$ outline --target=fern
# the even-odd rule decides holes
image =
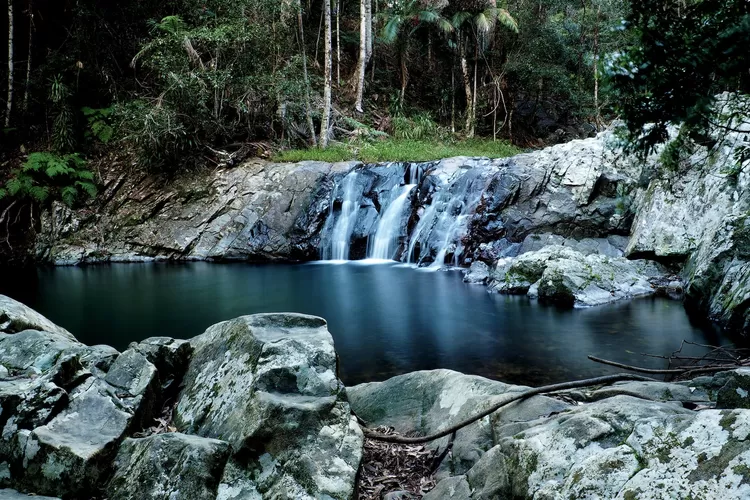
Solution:
[[[94,177],[92,172],[86,169],[86,161],[77,154],[60,155],[48,152],[36,152],[30,154],[27,160],[21,168],[13,171],[11,177],[6,183],[4,188],[0,188],[0,198],[9,196],[21,199],[25,198],[38,203],[43,203],[52,198],[59,199],[71,207],[83,194],[93,199],[97,193],[97,189],[93,181]]]

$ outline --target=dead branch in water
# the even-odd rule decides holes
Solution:
[[[598,385],[604,385],[622,381],[654,381],[651,378],[628,374],[618,374],[538,387],[517,393],[462,421],[436,433],[422,437],[409,437],[396,434],[387,434],[362,426],[363,433],[369,439],[393,443],[408,444],[420,444],[430,442],[452,434],[461,429],[493,413],[501,408],[510,404],[536,395]]]
[[[695,343],[683,340],[679,348],[667,356],[642,353],[643,356],[668,360],[668,369],[655,369],[638,366],[630,365],[589,355],[589,359],[595,362],[640,373],[666,375],[681,379],[688,378],[697,374],[706,373],[712,373],[750,366],[750,349],[736,348],[728,346],[714,346]],[[696,356],[682,355],[682,351],[685,345],[689,345],[709,349],[703,356]]]

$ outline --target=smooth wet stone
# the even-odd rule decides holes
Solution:
[[[4,295],[0,295],[0,333],[14,334],[26,330],[37,330],[51,332],[65,338],[70,341],[75,341],[75,337],[69,332],[63,328],[55,324],[48,319],[32,309],[19,302]]]
[[[434,370],[409,373],[380,382],[361,384],[347,389],[353,411],[371,427],[383,425],[394,427],[401,434],[413,433],[428,435],[439,431],[479,412],[510,394],[523,391],[524,387],[510,385],[476,376],[466,375],[448,370]],[[568,404],[548,397],[538,396],[509,406],[491,417],[487,417],[462,429],[456,435],[451,455],[445,459],[441,467],[440,475],[461,473],[467,471],[488,450],[494,445],[493,427],[519,420],[533,420],[567,408]],[[432,448],[443,448],[447,442],[448,437],[426,444]]]
[[[336,357],[331,336],[321,318],[296,314],[260,314],[239,318],[212,326],[203,334],[191,340],[194,351],[176,407],[174,421],[179,431],[230,442],[236,454],[228,466],[219,488],[219,498],[230,499],[264,495],[270,498],[312,498],[326,496],[337,499],[348,499],[354,491],[354,479],[361,459],[363,437],[350,411],[343,386],[336,376]]]
[[[158,500],[214,500],[223,471],[231,452],[229,444],[223,441],[176,433],[166,433],[138,439],[126,439],[120,447],[114,463],[114,475],[107,488],[108,496],[111,500],[124,500],[131,499],[136,491],[139,498]]]

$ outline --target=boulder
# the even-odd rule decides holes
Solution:
[[[655,286],[650,282],[668,273],[659,264],[649,261],[632,261],[619,257],[609,257],[599,254],[584,254],[564,246],[554,245],[535,251],[525,253],[514,259],[503,259],[498,261],[490,279],[490,290],[508,294],[527,294],[531,297],[555,302],[565,305],[582,307],[599,305],[616,301],[655,293]]]
[[[48,319],[32,309],[19,302],[4,295],[0,295],[0,333],[12,334],[26,330],[37,330],[51,332],[65,338],[70,341],[76,341],[75,337],[69,332],[63,328],[55,324]]]
[[[599,402],[571,408],[558,415],[523,424],[521,431],[517,426],[496,428],[498,445],[489,450],[467,474],[450,480],[444,487],[440,482],[435,492],[468,486],[471,492],[467,498],[615,498],[624,500],[634,498],[746,498],[750,493],[748,466],[750,462],[750,443],[747,439],[750,410],[708,410],[693,412],[676,405],[652,402],[626,396],[616,396]]]
[[[262,495],[289,498],[314,498],[325,495],[337,499],[349,498],[353,494],[355,477],[362,454],[363,437],[350,411],[344,388],[337,376],[333,340],[323,319],[297,314],[259,314],[217,324],[190,342],[194,351],[176,407],[174,421],[178,431],[222,440],[231,444],[235,453],[226,469],[219,488],[219,499],[244,498]]]
[[[88,347],[76,341],[69,333],[55,329],[51,322],[39,315],[23,314],[27,318],[33,318],[36,325],[53,331],[28,330],[0,334],[0,422],[2,429],[0,439],[0,485],[47,495],[77,497],[100,494],[102,485],[111,472],[111,462],[121,441],[130,433],[138,430],[149,421],[159,398],[159,379],[154,365],[133,349],[121,354],[105,346]]]
[[[218,440],[176,433],[166,433],[138,439],[126,439],[119,448],[114,464],[114,475],[107,488],[108,496],[111,500],[124,500],[133,498],[134,493],[138,492],[139,498],[157,500],[215,500],[220,479],[231,451],[228,443]]]
[[[448,370],[416,371],[381,382],[361,384],[347,389],[353,411],[371,427],[384,425],[393,427],[401,434],[415,433],[426,435],[437,432],[483,410],[505,396],[526,389],[476,376],[466,375]],[[535,419],[567,408],[568,404],[562,401],[543,396],[537,396],[508,407],[501,412],[485,418],[463,429],[456,434],[452,454],[443,461],[440,475],[466,472],[488,450],[495,445],[492,426],[517,420]],[[444,448],[448,437],[426,444],[433,448]]]

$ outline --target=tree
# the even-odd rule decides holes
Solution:
[[[425,4],[420,0],[403,0],[392,3],[390,8],[382,14],[386,22],[382,31],[383,42],[389,43],[398,42],[398,48],[401,78],[400,102],[403,107],[405,99],[405,94],[409,79],[409,75],[407,63],[410,40],[415,32],[421,27],[426,24],[437,26],[443,33],[450,33],[453,29],[452,25],[433,7]]]
[[[325,24],[324,71],[324,92],[323,107],[319,141],[320,147],[324,148],[328,147],[331,120],[332,106],[332,25],[330,0],[323,0],[324,20]]]
[[[372,47],[370,39],[371,37],[371,0],[360,0],[360,31],[359,54],[357,70],[357,92],[355,108],[358,112],[363,113],[363,104],[366,67],[371,53]]]
[[[312,116],[310,97],[310,86],[307,65],[307,59],[305,45],[304,26],[301,0],[297,0],[297,16],[299,32],[300,50],[302,58],[303,74],[305,86],[305,114],[312,145],[317,146],[316,134]]]
[[[9,127],[13,105],[14,91],[14,25],[13,4],[13,0],[8,0],[8,79],[7,102],[7,106],[5,120],[5,128]]]
[[[624,28],[635,37],[636,43],[610,58],[606,66],[608,79],[617,97],[619,111],[627,126],[630,150],[647,152],[668,139],[668,124],[673,123],[684,123],[692,139],[703,141],[706,129],[717,116],[714,107],[716,94],[726,90],[747,93],[750,89],[750,54],[747,49],[750,45],[750,3],[745,0],[688,0],[669,4],[659,0],[643,0],[632,3],[632,10],[624,22]],[[737,110],[746,113],[750,110]]]
[[[484,51],[492,34],[495,30],[498,23],[511,32],[518,33],[518,26],[515,20],[505,8],[498,8],[496,0],[489,0],[490,6],[482,9],[462,10],[455,13],[451,19],[454,35],[454,45],[458,52],[464,83],[466,99],[466,115],[465,132],[467,137],[471,139],[475,135],[477,100],[477,73],[480,53]],[[470,45],[473,45],[474,58],[473,79],[470,72],[468,57]]]

